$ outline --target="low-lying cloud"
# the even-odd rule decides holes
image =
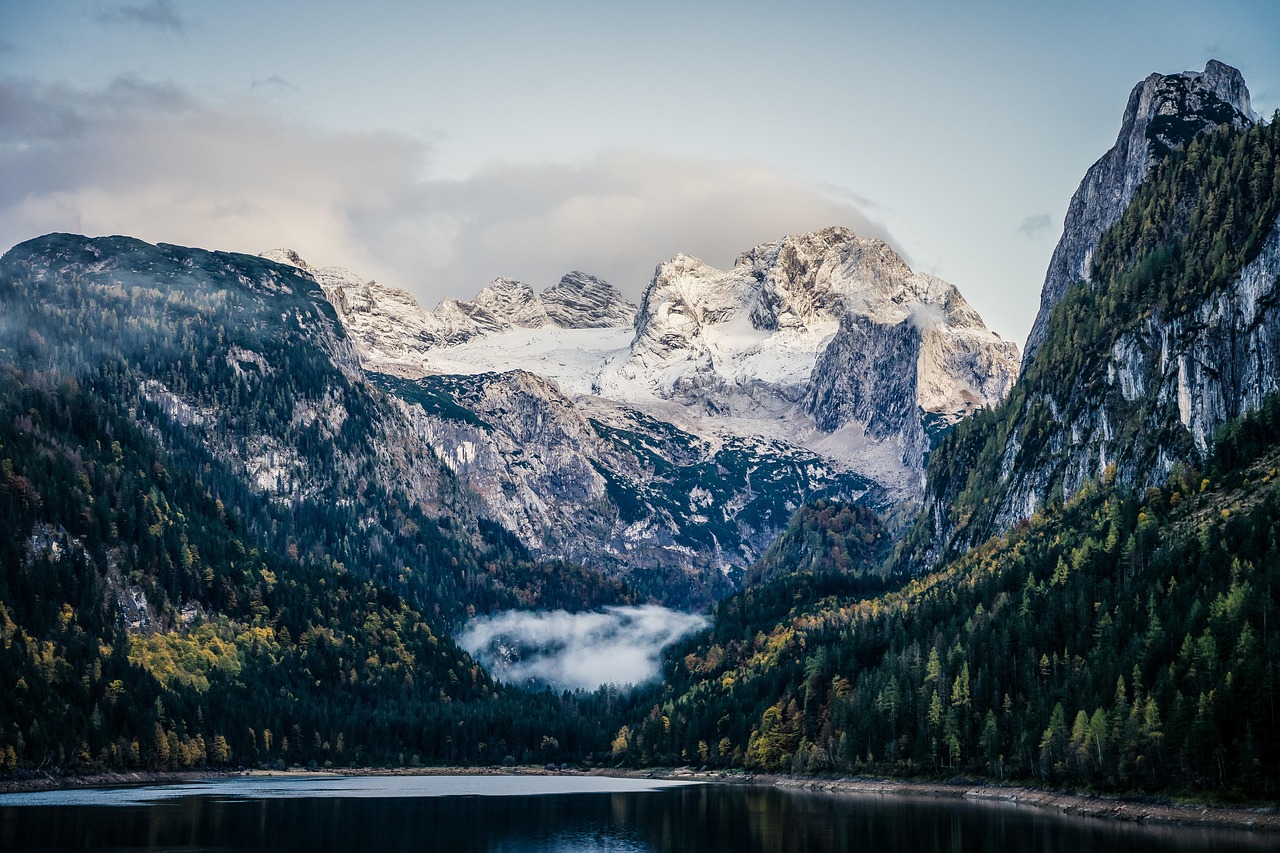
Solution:
[[[495,164],[463,179],[432,178],[433,149],[421,139],[392,132],[341,132],[308,125],[279,114],[260,92],[235,103],[209,102],[179,87],[125,75],[100,90],[28,80],[0,80],[0,249],[50,231],[132,235],[143,239],[254,253],[277,247],[292,247],[314,264],[347,266],[364,276],[408,288],[429,306],[445,296],[468,297],[497,275],[517,276],[541,288],[576,268],[607,278],[635,299],[650,279],[655,265],[682,250],[723,266],[754,244],[829,225],[846,225],[864,234],[886,237],[885,229],[851,202],[757,164],[720,162],[630,150],[605,151],[584,162]],[[136,8],[163,19],[165,3]],[[279,88],[288,82],[268,76],[259,89]]]
[[[1025,218],[1018,228],[1018,233],[1024,237],[1029,238],[1034,238],[1047,231],[1053,226],[1052,218],[1047,214],[1035,214]]]
[[[514,684],[535,683],[562,688],[591,690],[605,684],[640,684],[658,677],[661,651],[682,637],[706,626],[706,618],[657,606],[606,608],[603,612],[573,613],[558,611],[536,613],[514,611],[472,621],[458,638],[458,643],[503,681]]]

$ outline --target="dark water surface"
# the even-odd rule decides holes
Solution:
[[[739,785],[691,784],[593,777],[467,777],[244,778],[194,784],[0,795],[0,851],[90,849],[120,851],[151,850],[376,851],[694,851],[817,853],[844,851],[935,853],[1095,853],[1200,853],[1280,849],[1280,839],[1273,835],[1186,828],[1146,827],[1054,815],[1024,807],[883,796],[836,796]]]

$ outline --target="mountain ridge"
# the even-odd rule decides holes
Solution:
[[[480,512],[510,529],[535,555],[575,560],[608,574],[622,573],[645,590],[701,605],[733,588],[797,508],[811,499],[859,501],[901,519],[897,506],[920,500],[924,460],[935,437],[972,411],[1001,399],[1017,370],[1017,348],[988,330],[952,284],[913,272],[887,243],[833,227],[753,247],[727,272],[682,253],[658,266],[638,309],[620,301],[613,287],[584,273],[570,273],[538,295],[524,282],[498,278],[469,302],[445,299],[434,312],[424,312],[406,292],[382,287],[336,268],[316,269],[291,252],[279,249],[264,256],[312,271],[360,351],[363,368],[386,390],[404,400],[417,429],[475,497]],[[882,358],[852,358],[864,340],[877,341]],[[442,323],[462,332],[443,336]]]
[[[1093,254],[1101,235],[1117,222],[1154,166],[1174,149],[1200,133],[1225,123],[1237,128],[1249,126],[1258,121],[1244,77],[1238,70],[1216,60],[1209,60],[1203,72],[1187,71],[1169,75],[1154,73],[1136,85],[1130,93],[1115,144],[1089,168],[1069,204],[1062,235],[1052,255],[1042,289],[1041,304],[1023,350],[1022,368],[1028,366],[1044,337],[1050,312],[1071,285],[1090,279]]]

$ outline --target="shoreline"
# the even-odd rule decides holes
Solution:
[[[624,769],[614,768],[552,770],[535,766],[514,767],[334,768],[272,770],[250,769],[190,771],[139,771],[57,776],[45,774],[0,779],[0,794],[56,790],[173,784],[231,778],[345,776],[560,776],[567,775],[691,781],[709,783],[770,786],[784,790],[852,797],[902,797],[1009,805],[1070,817],[1141,824],[1235,830],[1271,834],[1280,832],[1280,806],[1263,805],[1248,807],[1173,802],[1161,799],[1063,792],[1019,786],[1005,786],[973,782],[927,782],[883,778],[851,777],[836,779],[748,773],[740,771],[699,771],[689,768]]]
[[[936,783],[881,779],[845,779],[835,780],[781,777],[773,783],[776,787],[854,797],[891,796],[951,800],[980,804],[1005,804],[1069,817],[1137,824],[1247,831],[1271,834],[1280,832],[1280,810],[1273,806],[1240,807],[1193,803],[1179,803],[1161,799],[1064,792],[1024,787],[952,782]]]

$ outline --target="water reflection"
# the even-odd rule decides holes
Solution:
[[[1104,853],[1216,853],[1220,851],[1276,850],[1280,840],[1268,835],[1179,828],[1154,828],[1062,817],[1005,804],[980,804],[871,796],[846,797],[737,786],[706,785],[649,791],[533,796],[348,796],[338,795],[253,799],[200,792],[145,805],[101,806],[84,805],[0,806],[0,850],[252,850],[275,851],[363,850],[520,851],[616,851],[666,853],[689,851],[828,853],[851,850],[938,853]]]

